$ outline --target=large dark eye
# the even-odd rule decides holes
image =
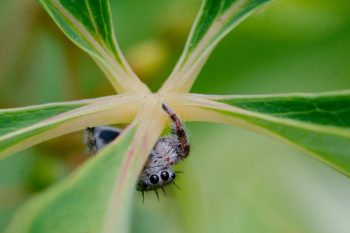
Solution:
[[[156,175],[154,174],[150,176],[150,182],[153,184],[157,184],[159,181],[159,177]]]
[[[176,176],[175,173],[172,173],[171,176],[172,179],[174,180]]]
[[[167,181],[169,178],[169,173],[166,171],[162,171],[160,176],[162,180]]]

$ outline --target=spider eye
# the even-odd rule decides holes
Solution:
[[[148,187],[148,183],[144,181],[142,183],[142,188],[145,189]]]
[[[153,184],[157,184],[159,182],[159,178],[158,175],[153,174],[153,175],[150,176],[150,182]]]
[[[169,178],[169,173],[166,171],[162,171],[160,176],[163,181],[167,181]]]
[[[171,176],[172,179],[174,180],[176,177],[175,173],[172,173]]]

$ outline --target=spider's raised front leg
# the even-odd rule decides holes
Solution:
[[[182,158],[186,158],[189,154],[190,152],[190,145],[188,141],[185,129],[183,124],[175,112],[171,109],[165,104],[163,102],[162,107],[172,121],[173,122],[172,133],[176,136],[179,143],[179,147],[181,151],[181,156]]]

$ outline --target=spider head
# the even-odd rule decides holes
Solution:
[[[140,177],[137,186],[137,190],[142,191],[148,191],[157,189],[165,186],[169,184],[174,180],[176,176],[175,173],[170,170],[162,170],[157,173],[151,174],[152,175],[142,174]]]

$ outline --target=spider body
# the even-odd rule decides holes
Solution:
[[[190,150],[190,146],[188,142],[186,132],[182,123],[178,117],[167,105],[163,104],[162,107],[172,121],[172,131],[171,135],[159,139],[154,146],[142,171],[139,177],[136,189],[142,192],[154,190],[155,191],[159,188],[163,189],[163,187],[171,183],[174,183],[176,176],[173,170],[174,165],[189,155]],[[100,127],[86,128],[85,142],[91,154],[95,154],[114,140],[122,133],[121,130],[113,127],[105,126],[98,126]]]
[[[115,139],[121,134],[121,130],[117,128],[106,126],[98,126],[100,127],[95,127],[87,128],[86,131],[84,141],[88,148],[91,155],[93,155],[110,143]]]

